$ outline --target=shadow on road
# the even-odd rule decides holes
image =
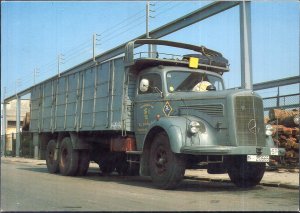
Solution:
[[[90,168],[86,176],[68,177],[63,176],[59,174],[48,174],[51,175],[56,175],[62,178],[76,178],[84,180],[104,182],[109,182],[128,185],[136,187],[140,187],[152,189],[161,190],[154,187],[150,177],[130,176],[119,176],[116,172],[109,175],[104,175],[96,168]],[[189,177],[185,177],[185,178],[182,182],[177,189],[171,191],[199,192],[226,192],[230,192],[234,193],[238,191],[261,190],[263,186],[257,186],[251,189],[242,189],[235,186],[234,184],[225,182],[218,182],[199,180],[190,179]],[[48,173],[47,167],[26,167],[24,168],[17,168],[19,169],[33,172],[44,173]]]
[[[19,168],[17,169],[23,170],[35,172],[44,173],[48,173],[48,172],[47,168],[41,167],[30,167],[26,168]]]

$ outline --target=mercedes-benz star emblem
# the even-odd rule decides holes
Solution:
[[[256,127],[257,127],[255,119],[251,119],[248,123],[248,129],[251,133],[256,134]]]

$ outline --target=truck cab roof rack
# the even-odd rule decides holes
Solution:
[[[191,57],[200,59],[197,68],[211,71],[221,74],[225,72],[229,71],[229,67],[228,60],[222,56],[222,54],[216,51],[207,48],[203,46],[197,46],[183,43],[164,40],[150,39],[138,39],[127,43],[125,50],[125,65],[135,68],[136,70],[140,70],[148,67],[161,65],[170,66],[178,66],[189,67],[189,60]],[[190,54],[182,56],[155,52],[155,57],[143,57],[147,52],[134,53],[134,48],[146,44],[161,45],[190,50],[195,51],[195,54]],[[169,57],[167,58],[159,58],[161,55]]]

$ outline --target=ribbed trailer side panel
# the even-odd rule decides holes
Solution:
[[[31,109],[32,117],[30,125],[30,130],[34,132],[50,132],[73,131],[119,130],[121,130],[124,123],[124,130],[129,131],[133,131],[133,125],[131,100],[133,100],[135,84],[135,79],[131,77],[129,81],[129,87],[124,87],[124,80],[125,74],[123,58],[117,58],[87,69],[68,75],[63,75],[57,79],[51,79],[34,87],[31,96]],[[124,91],[130,97],[123,98]],[[125,105],[122,101],[126,100]],[[126,112],[125,116],[122,112]],[[125,91],[129,88],[128,92]]]
[[[40,115],[39,114],[41,103],[40,104],[41,99],[41,95],[40,94],[41,91],[40,86],[42,85],[38,85],[33,88],[31,94],[31,104],[30,102],[31,113],[30,129],[34,130],[37,132],[41,131],[40,130],[39,119]]]

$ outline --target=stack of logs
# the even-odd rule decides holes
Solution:
[[[294,165],[298,165],[299,161],[299,124],[300,118],[299,113],[299,109],[290,110],[274,109],[269,110],[269,118],[265,119],[265,123],[271,124],[274,130],[272,136],[275,143],[278,147],[285,148],[286,152],[284,159],[284,163]],[[283,163],[282,161],[277,163]],[[280,159],[275,159],[278,160]]]

